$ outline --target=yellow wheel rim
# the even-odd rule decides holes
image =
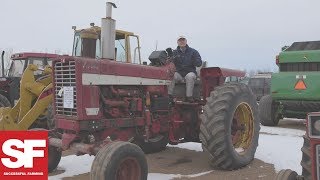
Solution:
[[[242,102],[237,107],[234,114],[231,126],[231,137],[234,149],[237,152],[241,155],[241,154],[245,154],[247,149],[248,149],[251,144],[254,132],[254,119],[252,110],[248,103]]]

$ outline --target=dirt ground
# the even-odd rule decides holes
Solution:
[[[246,167],[239,170],[232,171],[228,171],[212,170],[208,162],[208,156],[206,153],[172,147],[167,147],[166,150],[161,152],[147,155],[147,159],[149,168],[149,173],[174,174],[179,174],[183,175],[179,178],[174,179],[186,179],[209,180],[257,180],[255,179],[264,180],[272,180],[276,174],[273,165],[269,164],[255,158],[254,161]],[[279,127],[305,130],[304,120],[284,120],[280,122]],[[89,173],[85,173],[77,176],[71,177],[65,177],[64,180],[85,180],[89,179]],[[199,175],[195,177],[186,177],[186,175],[191,175],[198,174],[203,172],[203,175]],[[64,172],[56,172],[50,175],[58,174]],[[64,155],[70,155],[70,152],[68,152]]]

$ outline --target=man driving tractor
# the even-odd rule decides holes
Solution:
[[[174,62],[176,69],[176,71],[174,75],[174,78],[168,88],[168,93],[171,98],[172,96],[174,91],[175,83],[185,81],[186,83],[186,101],[190,102],[194,102],[193,95],[193,90],[195,81],[197,76],[196,67],[201,67],[202,63],[201,57],[198,51],[188,46],[187,41],[187,39],[183,36],[179,36],[177,40],[178,45],[177,49],[173,51],[174,57]]]

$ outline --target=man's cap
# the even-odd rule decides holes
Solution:
[[[177,39],[177,41],[181,39],[186,39],[186,37],[181,35],[181,37],[180,35]]]

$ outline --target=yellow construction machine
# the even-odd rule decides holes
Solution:
[[[51,104],[53,99],[52,84],[52,69],[50,66],[46,66],[43,70],[39,69],[37,65],[33,64],[29,64],[25,70],[21,78],[20,85],[20,98],[13,108],[8,107],[0,108],[0,130],[27,130],[33,128],[43,128],[50,129],[53,125]],[[35,72],[40,70],[43,72],[39,77],[35,76]]]

